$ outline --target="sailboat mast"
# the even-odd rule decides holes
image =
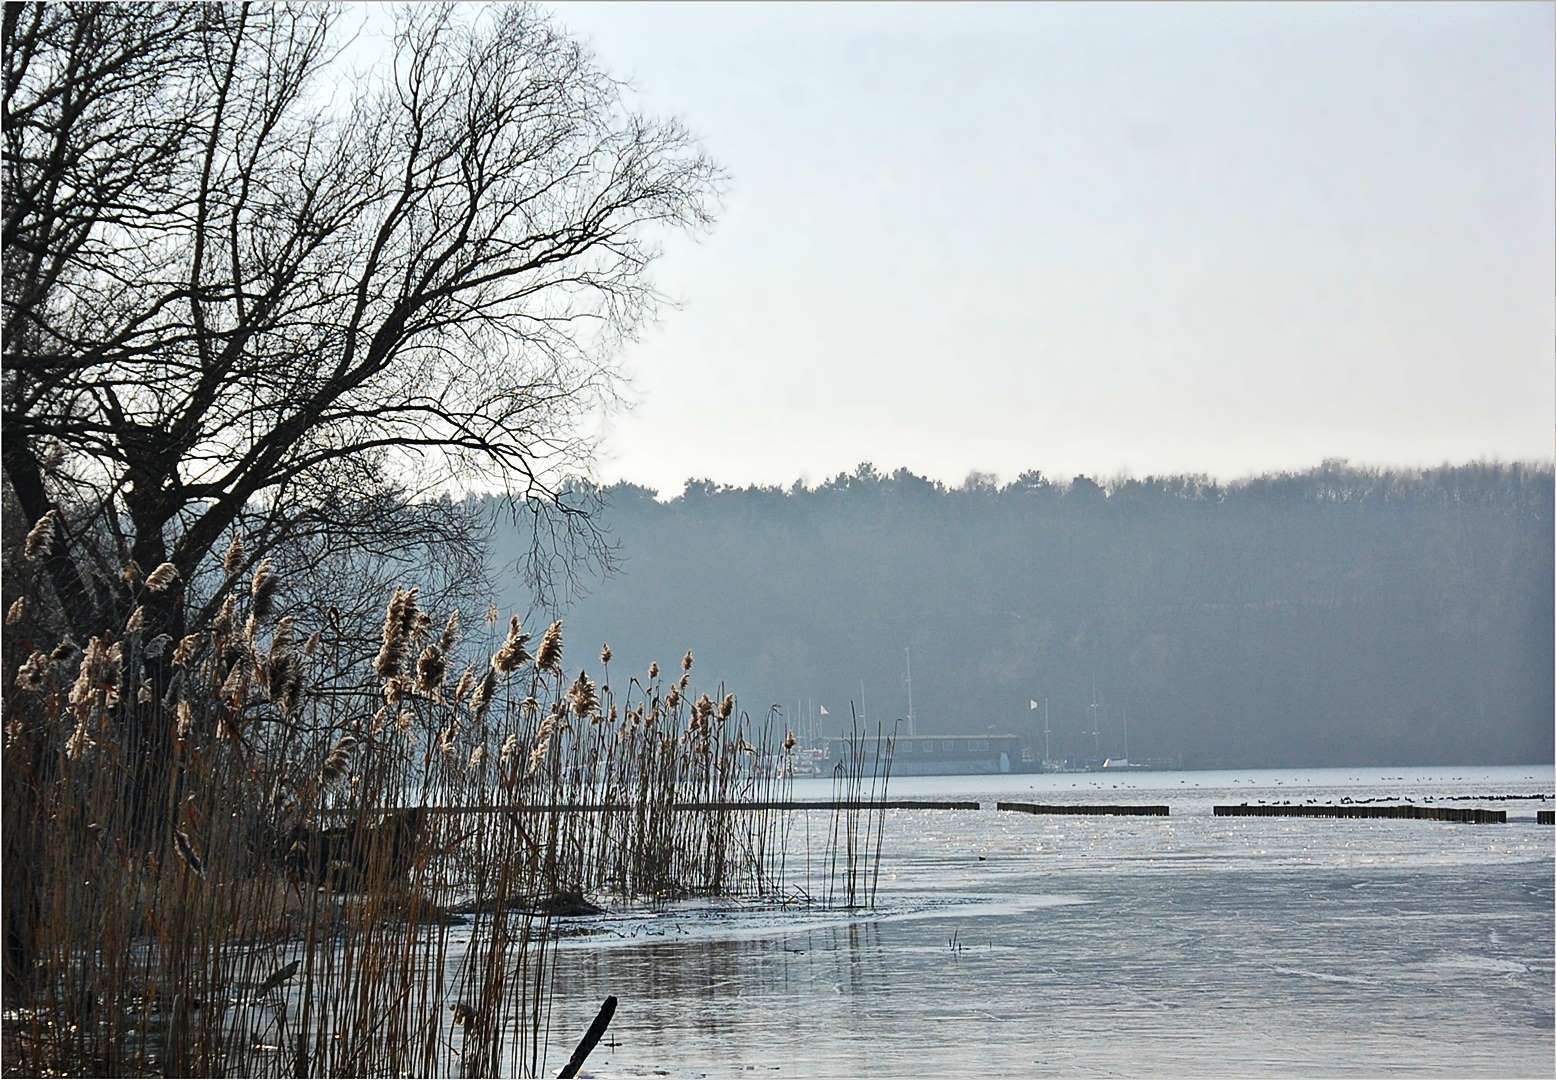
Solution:
[[[912,694],[911,665],[911,647],[905,647],[906,667],[906,676],[905,680],[907,691],[907,714],[908,736],[916,735],[915,727]]]
[[[1090,707],[1092,715],[1092,723],[1094,739],[1094,755],[1100,758],[1100,728],[1098,708],[1096,697],[1096,685],[1095,678],[1093,675],[1092,700]]]
[[[1044,728],[1045,741],[1044,758],[1044,763],[1047,764],[1050,760],[1050,730],[1049,719],[1048,698],[1045,694],[1043,698]]]

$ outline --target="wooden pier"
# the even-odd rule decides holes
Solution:
[[[1536,813],[1536,819],[1538,824],[1547,825],[1556,825],[1556,810],[1538,810]]]
[[[998,802],[997,810],[1047,815],[1098,815],[1121,816],[1147,816],[1164,817],[1169,816],[1169,807],[1165,805],[1123,804],[1110,805],[1104,804],[1039,804],[1015,802]]]
[[[1213,812],[1215,816],[1284,817],[1310,817],[1360,819],[1408,819],[1480,824],[1506,823],[1506,810],[1426,806],[1410,804],[1383,805],[1214,805]]]

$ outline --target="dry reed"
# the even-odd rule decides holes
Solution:
[[[810,893],[784,882],[792,815],[759,807],[789,792],[782,762],[795,745],[772,714],[754,724],[730,692],[692,694],[690,650],[667,691],[658,684],[658,666],[619,689],[606,676],[561,676],[562,622],[548,626],[533,657],[516,617],[501,643],[486,639],[450,695],[442,693],[460,628],[456,613],[435,639],[415,588],[397,590],[388,605],[372,686],[320,685],[323,671],[340,671],[342,643],[320,628],[300,650],[292,618],[275,619],[282,583],[267,559],[208,625],[153,648],[136,633],[32,652],[5,703],[6,1069],[23,1072],[184,1073],[267,1075],[539,1074],[546,1065],[558,897],[586,895],[647,904],[698,896],[782,900]],[[852,906],[874,895],[863,868],[873,832],[878,875],[880,820],[855,810],[836,824],[829,893]],[[861,738],[837,784],[855,798],[875,775]],[[222,562],[229,581],[245,568],[242,542],[234,537]],[[178,580],[158,566],[144,586],[169,590]],[[44,550],[56,525],[40,523],[27,545]],[[158,770],[136,767],[146,753],[162,754]],[[136,733],[165,729],[162,742]]]

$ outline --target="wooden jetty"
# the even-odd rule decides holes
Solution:
[[[1477,808],[1461,808],[1407,804],[1387,805],[1240,805],[1214,805],[1213,812],[1215,816],[1290,817],[1312,817],[1358,819],[1394,819],[1425,820],[1479,824],[1506,823],[1506,811]]]
[[[1536,815],[1537,823],[1544,825],[1556,825],[1556,810],[1537,810]]]
[[[1015,811],[1033,814],[1054,815],[1169,816],[1169,807],[1165,805],[1127,804],[1108,805],[1104,804],[1039,804],[1016,802],[998,802],[997,809],[1003,811]]]

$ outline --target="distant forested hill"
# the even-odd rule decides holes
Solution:
[[[728,488],[697,480],[667,503],[631,484],[608,488],[605,518],[623,566],[566,611],[569,647],[592,656],[607,639],[616,653],[612,672],[634,671],[696,649],[700,677],[726,679],[752,714],[807,697],[827,707],[834,729],[862,699],[871,724],[906,715],[905,650],[911,647],[914,709],[920,733],[1018,732],[1042,741],[1031,698],[1049,698],[1055,755],[1091,752],[1087,704],[1101,702],[1103,754],[1120,754],[1126,707],[1131,757],[1181,758],[1186,765],[1510,763],[1553,759],[1553,478],[1550,466],[1482,464],[1408,472],[1361,469],[1328,462],[1318,469],[1223,484],[1193,476],[1056,483],[1032,471],[1003,486],[979,475],[952,489],[900,470],[887,476],[867,465],[813,488]],[[511,561],[521,546],[517,533],[498,530],[496,555]],[[523,608],[517,584],[505,599]]]

